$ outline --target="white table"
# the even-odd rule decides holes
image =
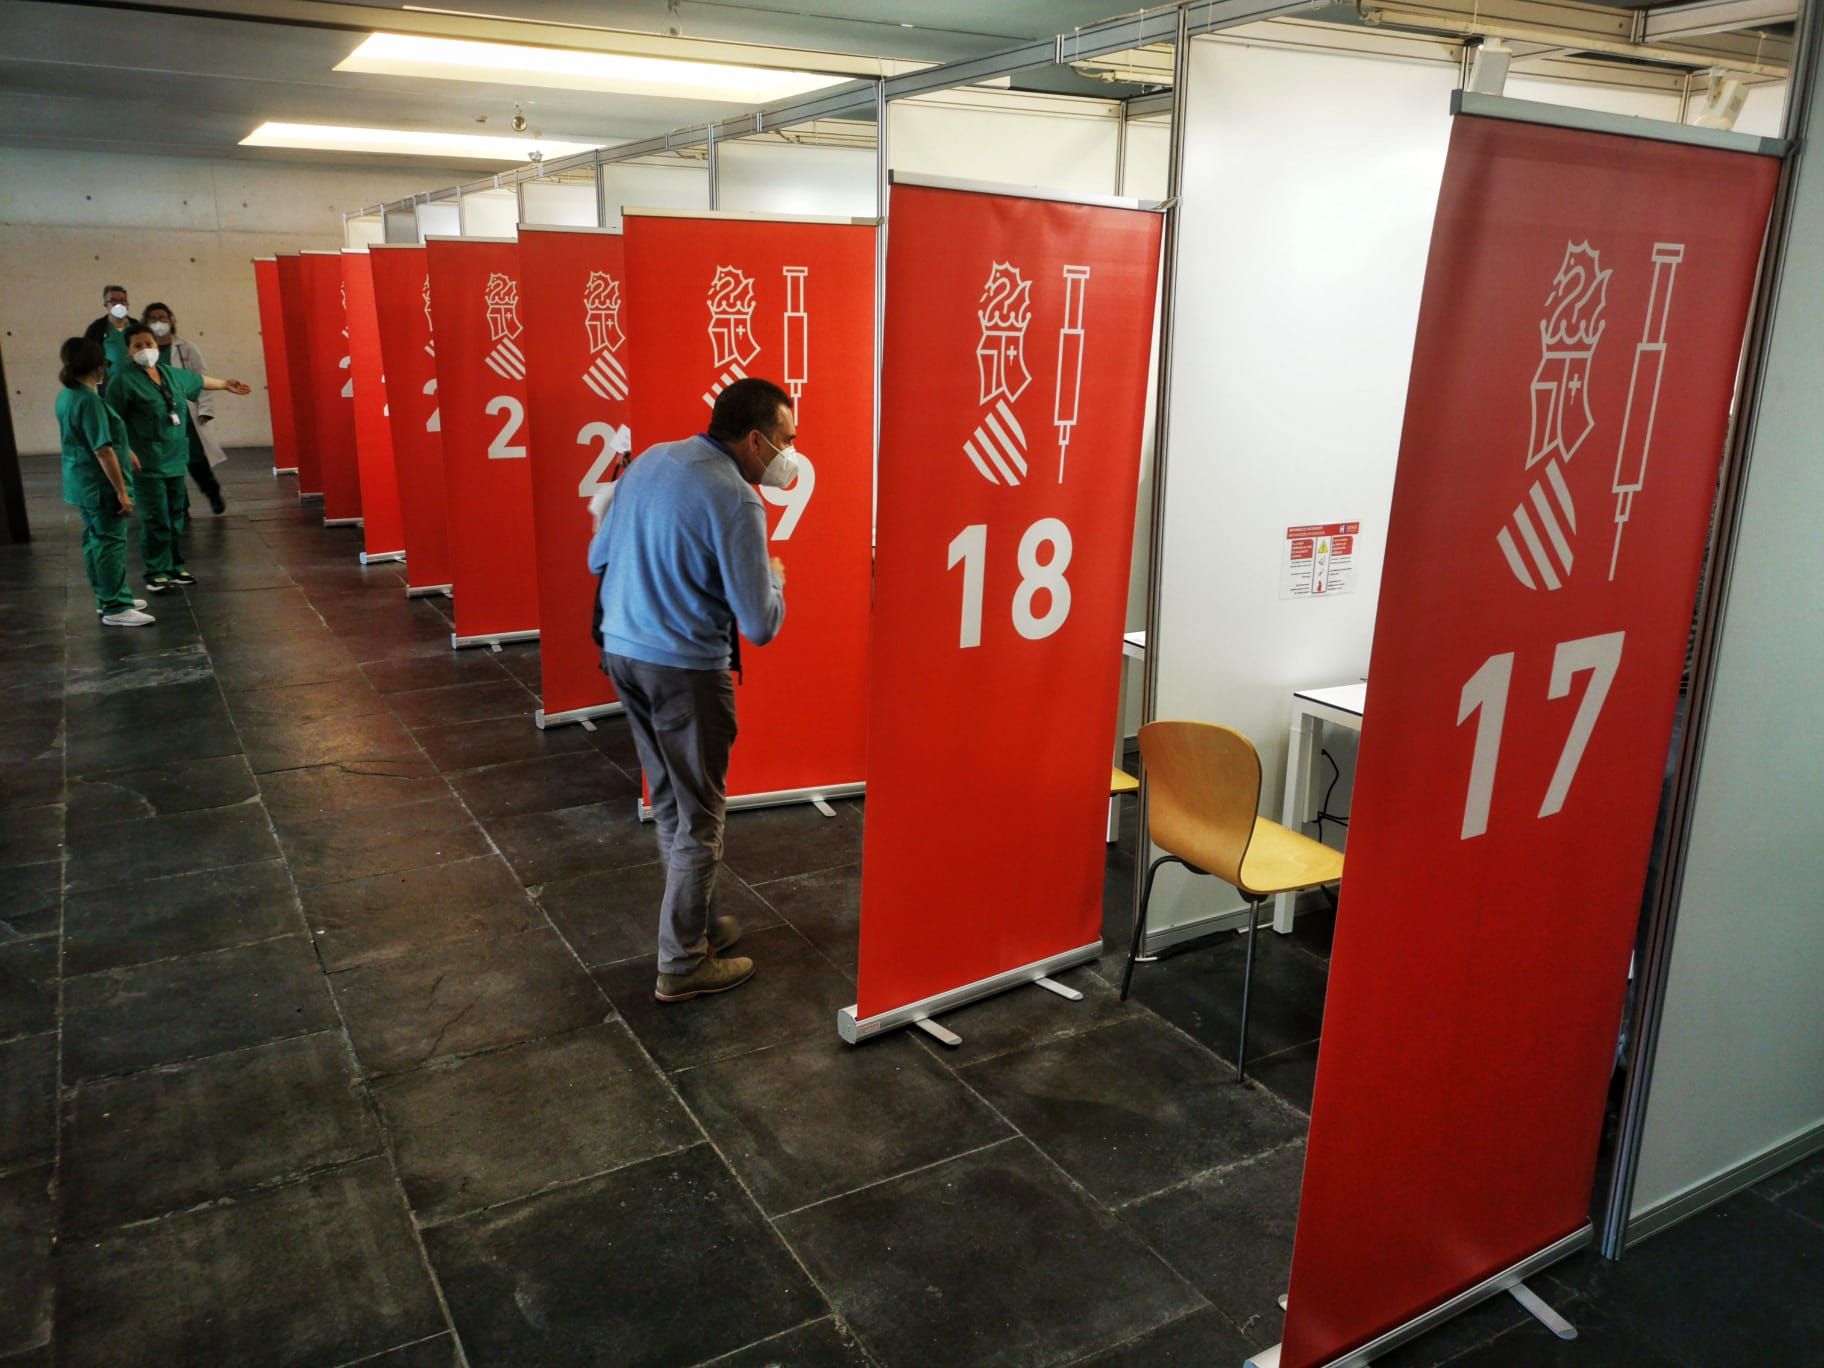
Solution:
[[[1335,725],[1360,733],[1365,708],[1366,682],[1332,687],[1297,690],[1292,699],[1281,824],[1297,832],[1311,819],[1312,772],[1319,753],[1318,732],[1321,724]],[[1274,900],[1274,929],[1282,934],[1292,931],[1295,894],[1280,894]]]
[[[1147,634],[1144,630],[1124,633],[1118,699],[1117,724],[1112,767],[1117,770],[1125,768],[1125,720],[1128,710],[1128,665],[1130,661],[1145,661]],[[1106,839],[1110,845],[1118,840],[1119,826],[1119,799],[1111,798],[1109,805]]]

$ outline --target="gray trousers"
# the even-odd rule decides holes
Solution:
[[[607,669],[628,716],[648,786],[657,830],[660,859],[668,867],[658,929],[658,971],[663,974],[689,974],[707,954],[710,906],[723,851],[728,763],[737,732],[733,679],[726,670],[688,670],[606,655]]]

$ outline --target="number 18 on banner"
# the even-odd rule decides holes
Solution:
[[[869,811],[864,839],[862,944],[857,1007],[841,1028],[853,1040],[887,1027],[868,1020],[939,994],[1071,954],[1087,959],[1098,942],[1103,833],[1161,226],[1155,213],[901,183],[893,187],[882,398],[879,510],[869,692]],[[955,805],[966,794],[971,820],[955,821]]]

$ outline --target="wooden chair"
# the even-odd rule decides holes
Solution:
[[[1140,728],[1139,743],[1148,783],[1148,830],[1152,843],[1167,852],[1149,864],[1120,995],[1126,1000],[1144,939],[1147,908],[1157,869],[1168,861],[1234,885],[1250,902],[1241,1008],[1236,1080],[1245,1078],[1249,1000],[1261,906],[1272,896],[1337,883],[1343,872],[1343,854],[1258,815],[1262,765],[1250,739],[1227,727],[1190,721],[1156,721]]]

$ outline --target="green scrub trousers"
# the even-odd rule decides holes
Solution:
[[[81,507],[83,560],[89,581],[95,594],[97,608],[104,615],[117,614],[134,608],[134,598],[127,585],[127,517],[118,513]]]
[[[150,577],[168,576],[185,568],[180,539],[186,525],[188,503],[184,473],[175,476],[156,474],[143,470],[134,476],[133,484],[136,506],[141,525],[141,550],[146,573]]]

